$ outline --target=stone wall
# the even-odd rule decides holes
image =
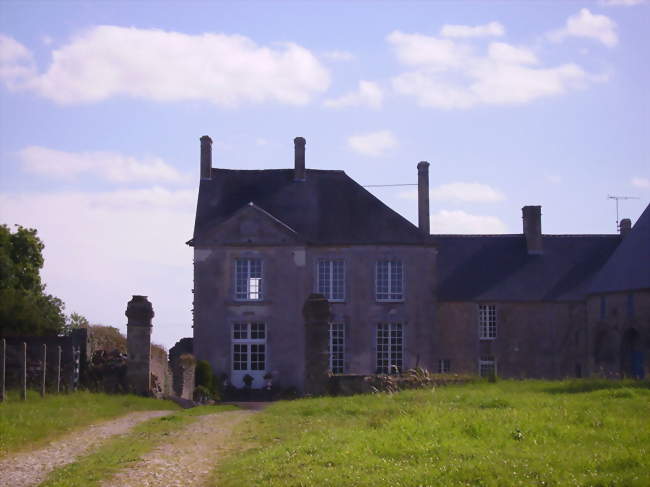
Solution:
[[[221,246],[216,243],[212,246],[196,244],[194,258],[194,352],[198,360],[208,360],[217,375],[231,375],[231,330],[234,322],[261,321],[267,325],[267,371],[273,373],[273,385],[282,388],[293,386],[304,391],[305,362],[305,330],[302,313],[302,305],[315,287],[316,267],[319,258],[337,258],[346,261],[346,302],[331,302],[332,319],[346,324],[346,373],[373,374],[376,369],[376,329],[379,322],[401,322],[404,327],[404,369],[418,366],[430,368],[434,366],[433,356],[435,303],[434,294],[434,276],[435,248],[427,246],[382,246],[314,247],[284,244],[253,247],[239,246]],[[234,300],[234,259],[247,257],[263,259],[264,300],[256,302],[242,302]],[[403,261],[405,297],[403,302],[377,302],[375,298],[375,265],[377,260],[397,258]],[[253,388],[264,384],[255,382]]]
[[[625,293],[610,293],[590,296],[587,302],[588,336],[590,352],[590,369],[593,375],[607,377],[638,376],[639,360],[643,375],[648,376],[650,371],[650,290],[639,290]],[[632,362],[637,362],[636,368]]]
[[[588,366],[588,348],[585,304],[581,302],[558,303],[554,302],[492,302],[480,303],[497,306],[497,338],[488,340],[479,340],[478,302],[439,302],[437,312],[437,326],[435,344],[435,359],[449,359],[451,373],[474,374],[479,373],[479,358],[484,357],[495,357],[498,376],[513,378],[543,378],[554,379],[587,375]]]

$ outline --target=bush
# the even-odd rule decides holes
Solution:
[[[206,393],[210,399],[219,400],[220,396],[218,386],[218,379],[213,373],[210,363],[204,360],[200,360],[196,362],[195,377],[195,391],[201,388],[200,391]]]

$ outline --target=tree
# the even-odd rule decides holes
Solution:
[[[42,251],[44,246],[35,229],[28,229],[18,225],[13,234],[7,225],[0,225],[0,335],[55,335],[63,331],[65,325],[64,304],[60,299],[45,293],[45,286],[41,283],[40,271],[44,262]]]
[[[74,312],[67,317],[65,323],[64,327],[62,331],[64,335],[70,335],[73,330],[83,328],[89,329],[90,325],[89,321],[83,316],[78,313]]]

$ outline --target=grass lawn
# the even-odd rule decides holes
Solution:
[[[198,416],[237,409],[233,406],[203,406],[180,411],[172,415],[147,421],[135,427],[130,433],[110,439],[95,451],[64,467],[54,470],[39,487],[92,487],[98,485],[112,474],[136,461],[143,455],[151,450],[158,444],[166,439],[171,432],[186,426],[195,421]]]
[[[9,391],[8,400],[0,404],[0,458],[8,453],[35,447],[50,439],[94,422],[122,415],[132,411],[149,410],[173,410],[180,409],[174,402],[128,395],[113,395],[84,392],[77,392],[69,394],[48,395],[44,398],[34,391],[28,391],[28,401],[20,401],[18,391]]]
[[[310,399],[276,403],[244,425],[241,434],[254,447],[228,459],[214,472],[220,487],[249,486],[454,486],[458,485],[495,486],[521,485],[530,486],[578,485],[583,486],[650,486],[650,382],[584,381],[565,382],[529,381],[504,381],[443,387],[432,390],[406,391],[399,394]]]

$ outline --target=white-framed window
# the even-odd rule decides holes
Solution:
[[[235,262],[235,299],[250,301],[262,300],[263,296],[262,277],[262,260],[258,258],[238,258]]]
[[[233,324],[232,329],[232,367],[233,371],[264,371],[266,367],[266,325],[262,322],[238,322]]]
[[[316,292],[322,294],[330,301],[345,301],[345,262],[341,259],[319,259],[317,265],[317,281]]]
[[[438,362],[438,373],[449,373],[450,371],[450,360],[448,359],[439,359]]]
[[[393,259],[391,260],[383,260],[377,261],[376,266],[375,285],[376,283],[376,301],[401,301],[404,299],[403,284],[403,266],[400,260]]]
[[[403,367],[403,325],[400,323],[380,323],[377,325],[376,346],[376,373],[387,374],[399,373]]]
[[[482,377],[491,377],[496,376],[497,372],[496,361],[493,356],[484,356],[479,358],[479,375]]]
[[[479,305],[478,310],[479,338],[482,339],[495,339],[497,336],[497,328],[496,305]]]
[[[330,322],[329,327],[329,365],[330,371],[334,374],[342,374],[345,370],[345,324],[341,322]]]

